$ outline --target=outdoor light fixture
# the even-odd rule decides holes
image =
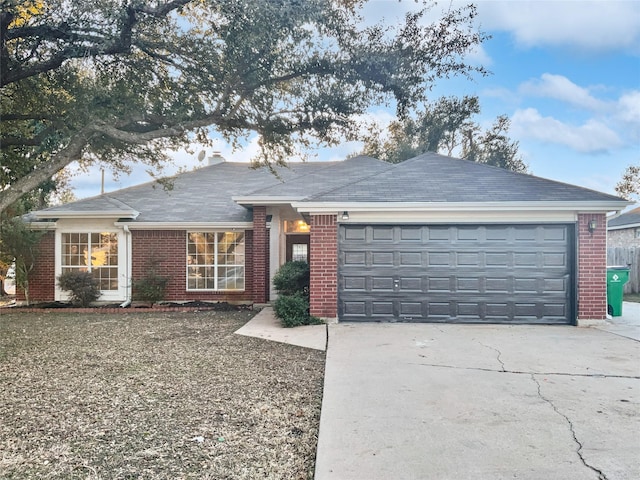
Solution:
[[[588,229],[590,233],[593,233],[597,227],[597,222],[595,219],[591,219],[593,220],[590,220],[588,225]]]
[[[348,211],[344,211],[342,214],[342,220],[347,220],[349,219],[349,215]]]

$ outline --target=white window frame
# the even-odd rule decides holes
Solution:
[[[186,290],[192,292],[211,292],[215,291],[226,292],[244,292],[246,288],[246,232],[234,230],[190,230],[186,232]],[[218,250],[219,244],[219,234],[242,234],[242,253],[233,253],[237,256],[242,258],[242,263],[219,263],[219,254]],[[189,262],[193,259],[193,252],[190,251],[190,245],[194,245],[190,238],[192,234],[212,235],[214,240],[213,244],[213,263],[193,263]],[[238,269],[242,269],[242,288],[222,288],[219,283],[220,276],[218,269],[227,267]],[[213,288],[190,288],[190,274],[195,269],[212,269]]]
[[[100,222],[68,220],[64,221],[58,220],[59,227],[56,231],[55,246],[55,280],[54,297],[56,301],[66,302],[70,300],[69,292],[60,289],[57,278],[62,272],[62,242],[63,234],[73,233],[71,234],[113,233],[117,234],[118,250],[117,259],[118,257],[117,270],[118,286],[117,290],[101,290],[101,295],[98,299],[99,302],[121,302],[126,298],[128,281],[126,273],[126,267],[127,263],[125,243],[126,239],[122,230],[113,227],[113,223],[107,224]]]

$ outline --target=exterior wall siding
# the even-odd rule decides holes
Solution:
[[[609,230],[607,236],[608,234],[608,247],[640,247],[640,237],[636,232],[640,227],[635,227],[637,228],[632,228],[616,230]]]
[[[577,278],[578,283],[577,288],[578,320],[606,320],[607,309],[606,290],[606,249],[607,243],[606,220],[605,214],[578,214],[577,237],[578,241]],[[595,220],[598,226],[593,232],[589,232],[588,225],[591,220]]]
[[[336,215],[311,215],[310,242],[310,314],[316,316],[327,319],[333,319],[337,318],[338,243],[337,220]]]

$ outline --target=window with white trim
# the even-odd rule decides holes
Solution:
[[[245,232],[187,232],[187,290],[211,290],[224,291],[245,289]]]
[[[99,288],[103,291],[118,290],[118,238],[117,233],[107,232],[88,232],[84,233],[61,233],[61,267],[62,273],[70,271],[89,271],[99,282]]]

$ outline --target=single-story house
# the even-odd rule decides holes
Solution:
[[[264,304],[275,298],[270,279],[286,260],[299,259],[309,261],[311,273],[310,298],[311,314],[333,321],[399,321],[573,324],[606,318],[606,214],[624,209],[630,202],[604,193],[429,152],[396,165],[361,155],[344,161],[294,163],[288,168],[252,169],[243,163],[222,162],[175,176],[170,191],[153,182],[31,213],[34,228],[48,229],[42,241],[38,265],[31,280],[30,294],[33,301],[66,300],[66,293],[58,288],[55,277],[71,269],[90,269],[100,281],[103,301],[129,303],[133,283],[154,265],[169,276],[166,301],[222,301]]]
[[[608,246],[613,247],[640,247],[640,207],[638,207],[608,220],[607,228],[608,234]]]

